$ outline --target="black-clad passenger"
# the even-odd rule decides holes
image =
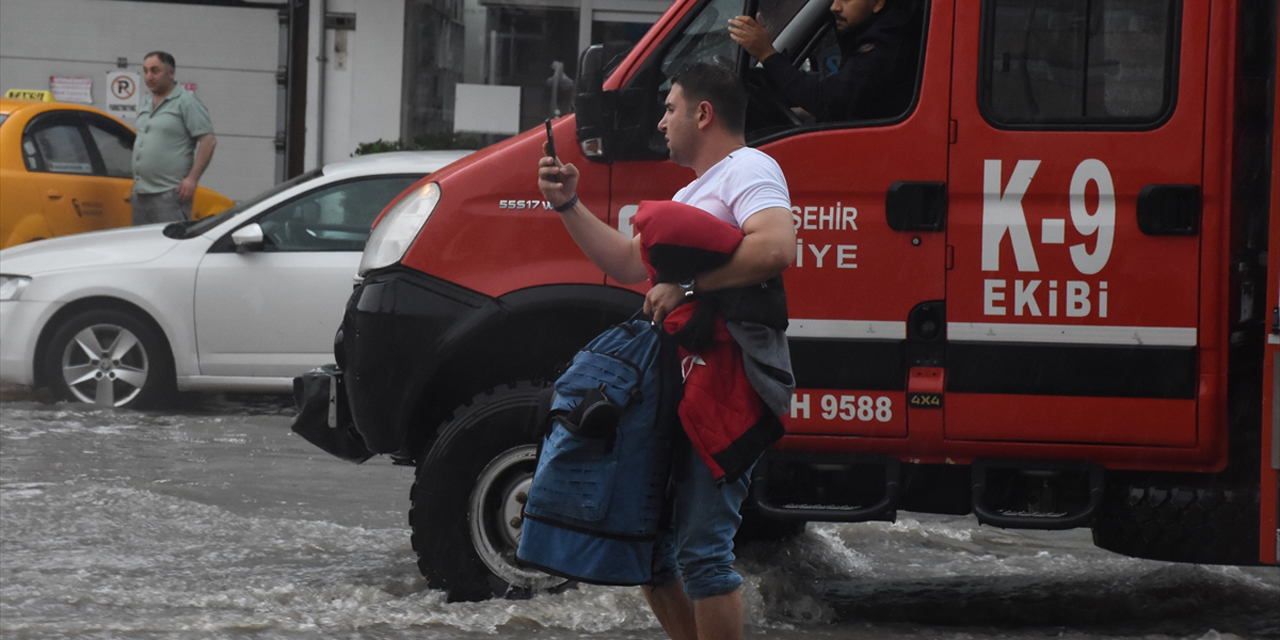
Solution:
[[[921,31],[921,19],[917,0],[833,0],[830,9],[834,21],[841,57],[839,68],[835,73],[822,77],[798,69],[775,49],[764,26],[757,19],[741,15],[729,20],[730,37],[760,62],[767,76],[789,103],[805,110],[820,122],[890,118],[904,113],[910,105],[915,90]]]

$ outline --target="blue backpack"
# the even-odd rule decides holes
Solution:
[[[556,575],[595,584],[634,585],[650,582],[655,541],[666,522],[669,466],[680,391],[674,343],[645,319],[634,319],[608,329],[579,351],[563,375],[556,380],[547,421],[548,430],[541,443],[535,474],[528,494],[517,557],[525,564]]]

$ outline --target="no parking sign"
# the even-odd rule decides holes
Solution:
[[[107,75],[107,112],[118,117],[131,120],[136,118],[140,96],[139,89],[140,83],[139,76],[136,72],[122,71],[109,71]]]

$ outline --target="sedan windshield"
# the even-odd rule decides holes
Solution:
[[[324,174],[322,169],[318,168],[300,175],[272,187],[254,197],[215,215],[198,220],[175,222],[165,227],[164,234],[168,237],[178,239],[186,239],[199,236],[240,212],[296,186],[312,180]]]

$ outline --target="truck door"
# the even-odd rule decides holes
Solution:
[[[1211,6],[1207,0],[1116,0],[1086,3],[1033,0],[988,0],[956,3],[956,31],[952,113],[957,135],[950,156],[948,243],[955,253],[947,278],[947,330],[945,427],[946,439],[1196,447],[1197,398],[1212,394],[1213,355],[1199,324],[1201,241],[1211,242],[1222,207],[1203,179],[1206,109],[1206,56]]]
[[[778,161],[788,179],[797,238],[795,262],[785,275],[790,319],[788,334],[798,387],[787,424],[788,434],[902,438],[908,435],[907,389],[908,371],[923,365],[937,365],[940,357],[945,268],[945,186],[947,165],[949,70],[947,63],[952,28],[950,2],[933,2],[919,20],[923,57],[919,60],[916,98],[904,114],[885,120],[821,125],[822,129],[769,138],[759,147]]]
[[[933,2],[931,8],[915,15],[915,27],[929,35],[922,49],[941,52],[916,67],[918,89],[913,103],[892,118],[851,122],[794,122],[783,98],[752,67],[746,71],[752,106],[748,110],[747,142],[772,156],[782,167],[789,187],[797,239],[795,261],[784,275],[791,323],[788,333],[798,388],[787,428],[792,435],[850,435],[899,439],[907,436],[906,381],[911,341],[922,339],[914,325],[931,327],[940,357],[946,250],[942,213],[945,197],[951,22],[950,2]],[[662,69],[678,69],[689,58],[734,59],[739,49],[726,37],[718,37],[728,18],[742,13],[742,0],[716,0],[703,4],[660,54]],[[798,44],[786,54],[795,64],[817,69],[834,44],[834,37],[819,26],[829,13],[830,0],[760,4],[774,38],[790,38]],[[614,163],[612,203],[624,222],[631,205],[649,196],[658,178],[666,181],[664,199],[695,176],[686,169],[673,173],[668,160],[659,172],[646,162]]]
[[[1260,542],[1259,559],[1266,564],[1280,564],[1280,147],[1273,139],[1271,153],[1271,176],[1268,254],[1268,269],[1269,279],[1266,308],[1270,311],[1263,364],[1263,409],[1260,427],[1261,444],[1260,469]],[[1280,110],[1272,109],[1271,132],[1280,131]],[[1280,103],[1280,83],[1272,82],[1275,92],[1272,104]],[[1275,60],[1280,63],[1280,47]]]

